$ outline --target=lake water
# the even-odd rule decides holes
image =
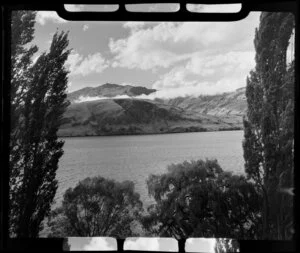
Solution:
[[[75,187],[77,183],[87,177],[100,176],[113,179],[120,181],[127,180],[132,180],[135,184],[135,189],[141,195],[141,199],[144,203],[144,208],[154,201],[149,198],[145,181],[149,174],[160,174],[165,172],[168,164],[175,163],[180,163],[186,160],[193,160],[209,158],[216,158],[223,169],[227,171],[232,171],[235,173],[244,173],[244,168],[243,151],[242,147],[243,131],[222,131],[218,132],[182,133],[158,135],[120,136],[88,137],[78,137],[64,138],[65,142],[64,149],[65,152],[60,161],[57,173],[57,177],[59,184],[56,196],[56,203],[53,207],[57,206],[61,203],[64,192],[70,187]]]

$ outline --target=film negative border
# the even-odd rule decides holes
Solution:
[[[43,3],[34,4],[30,1],[7,1],[3,3],[1,15],[2,23],[2,55],[2,97],[4,101],[1,106],[2,111],[2,122],[7,122],[9,115],[8,111],[9,105],[6,103],[9,99],[9,91],[6,84],[9,83],[9,69],[6,63],[9,58],[9,45],[8,41],[9,29],[9,14],[11,10],[21,9],[48,10],[56,10],[61,17],[70,20],[92,20],[141,21],[229,21],[240,20],[247,16],[250,11],[286,11],[293,12],[296,17],[296,41],[298,41],[299,23],[299,19],[297,10],[299,6],[296,1],[271,1],[263,0],[258,2],[250,1],[175,1],[168,0],[162,1],[118,1],[87,1],[83,4],[94,4],[98,3],[105,4],[119,4],[120,7],[118,11],[111,13],[95,13],[91,12],[79,13],[72,13],[68,12],[63,8],[63,4],[56,5],[47,2]],[[8,193],[8,177],[7,170],[1,169],[1,249],[7,250],[20,251],[26,250],[33,251],[41,250],[46,252],[63,251],[64,238],[13,239],[9,239],[7,234],[8,228],[7,220],[8,214],[6,208],[8,205],[7,199]],[[296,250],[296,241],[248,241],[239,240],[241,252],[292,252]],[[236,3],[242,3],[243,5],[241,12],[232,14],[209,14],[191,13],[186,10],[185,4],[189,3],[202,4],[217,3],[215,4]],[[180,11],[173,13],[142,13],[127,12],[123,4],[134,4],[136,3],[180,3]],[[9,126],[2,124],[1,129],[1,156],[5,158],[2,163],[6,169],[8,167],[7,156],[8,158],[7,145],[9,138],[6,134],[9,130]],[[296,107],[295,116],[298,112],[299,100],[299,72],[296,71],[296,88],[295,92],[296,96]],[[299,123],[296,117],[295,124],[295,156],[297,158],[299,134]],[[117,239],[118,251],[123,252],[124,239]],[[185,240],[178,240],[178,244],[179,252],[185,252],[184,248]],[[299,68],[298,50],[298,45],[296,48],[296,70]],[[82,1],[65,1],[64,4],[82,4]],[[295,217],[296,221],[296,237],[298,229],[297,217]],[[299,204],[295,201],[295,209],[298,210]],[[295,170],[295,179],[298,179],[298,174]],[[298,164],[295,159],[295,168]],[[297,191],[296,196],[298,192],[298,187],[296,186]],[[128,252],[136,252],[134,251],[125,251]]]

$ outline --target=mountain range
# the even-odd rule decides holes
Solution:
[[[86,136],[109,135],[144,134],[188,132],[232,130],[242,129],[242,119],[245,114],[247,108],[245,94],[245,88],[241,88],[233,92],[214,95],[188,96],[169,99],[155,98],[147,99],[147,95],[151,94],[154,95],[156,90],[138,86],[111,84],[107,83],[97,87],[87,87],[68,94],[68,99],[70,103],[63,117],[63,121],[58,133],[59,136]]]

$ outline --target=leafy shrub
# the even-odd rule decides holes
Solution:
[[[132,223],[139,218],[142,211],[142,203],[139,194],[134,191],[134,183],[130,181],[118,182],[100,177],[87,178],[79,182],[74,189],[70,188],[65,192],[62,204],[63,205],[53,211],[47,225],[51,228],[50,237],[88,236],[110,236],[119,237],[134,236],[131,230]]]
[[[160,175],[150,175],[147,180],[148,190],[149,195],[155,198],[156,203],[150,206],[148,209],[149,214],[143,218],[143,225],[152,235],[155,234],[161,236],[172,236],[176,238],[199,237],[224,237],[248,239],[255,239],[260,230],[261,213],[260,215],[261,197],[257,192],[253,184],[247,181],[245,177],[241,175],[234,175],[229,172],[224,172],[219,165],[216,160],[197,161],[185,162],[168,166],[167,173]]]

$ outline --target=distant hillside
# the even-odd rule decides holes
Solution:
[[[155,101],[135,99],[106,99],[100,100],[71,104],[64,115],[63,124],[59,130],[58,136],[81,136],[104,135],[144,134],[157,133],[189,132],[227,130],[234,129],[240,129],[241,125],[238,119],[233,117],[222,116],[218,117],[190,111],[175,106],[162,103]]]
[[[140,86],[122,85],[106,83],[106,84],[98,86],[99,87],[86,87],[82,89],[72,92],[68,94],[68,98],[70,102],[73,102],[77,100],[81,97],[113,97],[123,95],[127,95],[131,97],[133,97],[138,96],[143,94],[147,95],[156,91],[155,89],[150,89]]]
[[[209,115],[220,116],[228,115],[237,116],[241,116],[245,115],[247,107],[245,92],[245,88],[243,87],[235,91],[216,95],[208,95],[204,96],[204,95],[197,97],[179,97],[172,99],[164,100],[158,99],[157,101],[173,106],[176,106],[185,110],[194,111],[205,114]]]
[[[149,89],[140,86],[136,87],[128,85],[124,86],[120,85],[108,83],[94,88],[88,87],[82,89],[68,94],[68,98],[71,102],[64,115],[63,122],[58,134],[62,136],[114,135],[158,133],[183,132],[211,131],[237,129],[241,129],[243,125],[243,116],[246,112],[247,106],[244,87],[232,92],[214,95],[204,95],[197,97],[188,96],[169,99],[162,99],[156,98],[155,100],[145,99],[137,99],[136,97],[143,94],[147,95],[157,91],[153,89]],[[78,103],[77,101],[83,97],[93,97],[97,100]],[[125,95],[132,98],[120,99],[115,97]],[[97,99],[105,97],[106,99]]]

